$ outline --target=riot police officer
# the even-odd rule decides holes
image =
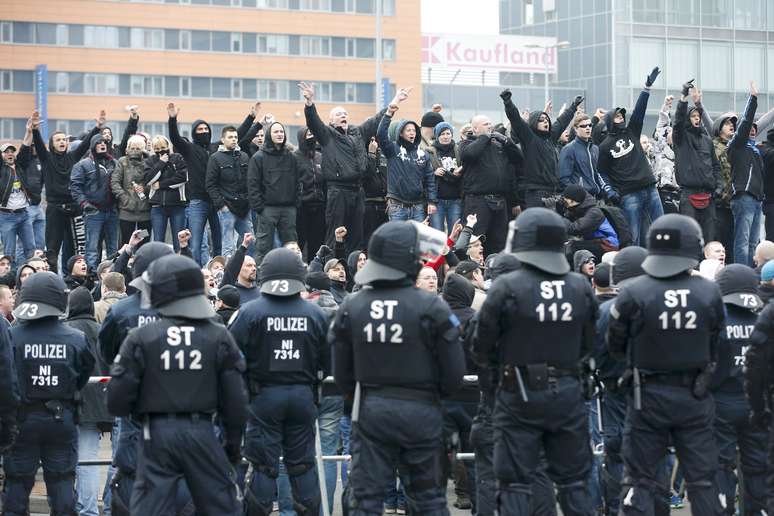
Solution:
[[[592,350],[597,304],[588,281],[578,274],[571,272],[563,251],[567,236],[564,223],[559,215],[544,208],[529,208],[511,223],[506,251],[514,254],[523,265],[520,269],[502,276],[492,285],[481,311],[475,355],[479,364],[497,363],[500,378],[493,418],[495,433],[495,471],[498,481],[498,503],[500,514],[529,515],[531,491],[530,482],[540,462],[540,452],[544,449],[549,476],[557,486],[559,503],[565,516],[587,516],[592,513],[590,497],[586,486],[592,459],[587,415],[580,378],[582,359]]]
[[[354,279],[365,287],[347,298],[340,308],[331,329],[329,340],[334,347],[334,377],[341,391],[353,401],[352,417],[353,429],[350,446],[352,458],[347,501],[350,516],[381,514],[387,487],[394,478],[394,469],[397,465],[411,513],[429,516],[448,515],[445,493],[445,480],[442,476],[443,426],[440,398],[452,394],[461,386],[465,370],[465,361],[459,333],[459,324],[443,298],[414,288],[414,281],[421,267],[420,254],[423,249],[429,250],[429,242],[421,238],[423,226],[410,222],[391,221],[377,228],[369,241],[369,259]]]
[[[150,242],[143,245],[135,254],[132,269],[133,278],[130,284],[136,291],[132,294],[112,305],[106,316],[99,333],[100,349],[105,362],[112,362],[129,331],[155,321],[158,316],[158,311],[147,303],[142,303],[142,291],[148,292],[148,288],[141,276],[155,259],[175,253],[170,246],[160,242]],[[118,469],[111,481],[111,515],[116,516],[129,516],[131,496],[137,462],[137,453],[141,431],[140,425],[130,417],[118,419],[118,441],[113,458],[113,465]],[[184,482],[177,488],[178,508],[183,511],[190,504],[191,496]]]
[[[634,279],[622,289],[610,310],[611,319],[608,332],[608,347],[614,358],[627,360],[629,369],[624,378],[631,376],[633,392],[629,400],[624,432],[623,455],[625,470],[622,494],[622,514],[653,514],[655,488],[662,457],[671,437],[684,471],[692,512],[704,516],[722,514],[714,477],[717,470],[717,451],[712,430],[714,403],[708,389],[713,364],[717,359],[717,341],[724,322],[723,302],[717,285],[689,272],[698,262],[703,242],[700,228],[694,220],[682,215],[670,214],[653,221],[648,234],[648,256],[641,265],[646,274]]]
[[[753,268],[740,264],[732,264],[722,268],[715,279],[721,291],[726,309],[725,327],[720,333],[717,368],[713,376],[711,388],[715,404],[714,430],[718,446],[720,467],[717,477],[718,488],[726,501],[725,512],[730,515],[736,514],[735,506],[737,479],[734,473],[737,463],[737,451],[738,447],[743,481],[743,516],[760,515],[766,507],[766,448],[768,444],[768,434],[762,429],[749,425],[750,406],[745,397],[743,375],[745,352],[750,343],[758,313],[764,304],[757,293],[758,277]]]
[[[248,516],[268,516],[272,510],[281,455],[290,479],[295,511],[303,516],[318,516],[321,499],[315,460],[315,433],[317,384],[330,370],[330,353],[326,341],[327,318],[321,308],[302,299],[299,293],[305,290],[306,269],[299,256],[289,249],[279,248],[267,253],[261,265],[261,297],[242,306],[230,329],[246,358],[248,387],[250,395],[250,413],[245,438],[244,456],[252,463],[253,470],[245,496]]]
[[[67,308],[66,286],[61,278],[50,272],[39,272],[28,278],[22,288],[18,305],[12,314],[21,322],[11,329],[16,370],[21,394],[20,427],[17,441],[4,457],[3,464],[6,476],[3,507],[5,516],[25,516],[29,510],[29,495],[35,481],[35,475],[41,463],[52,515],[75,515],[74,479],[77,462],[77,434],[75,402],[78,391],[87,383],[95,362],[84,334],[63,324],[58,318],[64,314]]]
[[[175,508],[175,489],[179,478],[184,478],[189,486],[198,513],[206,515],[241,515],[241,504],[238,500],[235,473],[229,462],[239,463],[242,430],[246,417],[247,398],[242,377],[244,360],[227,329],[215,321],[214,310],[204,294],[204,280],[198,265],[186,256],[170,255],[154,260],[143,275],[150,288],[150,302],[160,315],[156,321],[130,331],[113,363],[108,391],[108,409],[115,415],[125,417],[131,414],[143,424],[143,437],[140,442],[138,464],[131,501],[131,514],[170,514]],[[212,420],[217,412],[224,425],[224,446],[218,443]]]

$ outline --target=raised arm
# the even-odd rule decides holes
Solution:
[[[650,93],[650,89],[660,73],[659,67],[654,67],[650,74],[646,78],[644,89],[640,94],[628,124],[628,127],[638,138],[641,134]]]
[[[180,110],[174,103],[170,102],[167,106],[168,120],[168,129],[170,141],[177,152],[181,154],[185,158],[190,157],[193,145],[192,143],[185,140],[179,133],[178,121],[178,117]]]
[[[527,124],[523,119],[518,109],[512,101],[512,94],[510,90],[506,89],[499,94],[503,102],[506,115],[511,125],[512,138],[522,144],[522,151],[525,145],[532,141],[535,136]]]
[[[575,116],[579,105],[583,102],[584,97],[580,95],[576,95],[569,107],[560,113],[558,117],[551,127],[551,140],[558,141],[562,134],[569,125]]]
[[[728,145],[729,148],[742,147],[746,144],[749,138],[756,110],[757,110],[757,99],[758,91],[754,80],[750,85],[750,95],[746,104],[743,116],[734,135]]]
[[[128,140],[132,135],[136,134],[138,129],[139,116],[136,106],[132,106],[126,128],[123,133],[121,141],[119,145],[119,150],[121,155],[125,155],[128,142]]]
[[[243,139],[254,124],[256,117],[260,110],[261,106],[261,102],[257,102],[250,107],[250,111],[246,117],[237,129],[238,137],[240,141]]]
[[[305,104],[304,113],[307,126],[319,141],[321,146],[325,146],[329,143],[330,139],[327,128],[323,121],[321,120],[314,104],[314,88],[309,84],[302,82],[298,85],[301,93],[305,100]]]

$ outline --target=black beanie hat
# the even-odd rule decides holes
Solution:
[[[306,284],[308,288],[316,291],[327,290],[331,290],[331,281],[327,275],[323,272],[312,272],[306,275]]]
[[[439,113],[431,111],[424,114],[421,120],[421,127],[434,128],[438,124],[445,121],[444,120],[443,116]]]
[[[586,192],[584,188],[576,184],[569,184],[564,190],[562,194],[563,197],[574,201],[580,203],[584,200],[586,196]]]

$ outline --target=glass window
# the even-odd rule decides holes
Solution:
[[[131,48],[131,28],[127,27],[118,27],[118,48]]]
[[[170,50],[179,50],[180,31],[173,29],[165,29],[165,49]]]
[[[644,83],[644,79],[654,65],[653,63],[665,62],[665,45],[663,40],[651,39],[643,39],[633,38],[631,42],[629,64],[629,76],[630,84],[638,87]]]
[[[212,50],[219,52],[230,52],[230,48],[231,34],[227,32],[214,31],[210,34],[212,34]]]
[[[13,91],[13,72],[10,70],[2,70],[0,73],[0,91],[9,92]]]
[[[331,85],[331,100],[334,102],[346,102],[346,90],[345,83],[339,82],[332,82]]]
[[[242,33],[236,32],[231,34],[231,52],[240,53],[242,52]]]
[[[762,46],[754,44],[747,44],[737,43],[734,49],[734,89],[738,91],[747,91],[749,88],[749,82],[755,80],[760,91],[765,89],[764,76],[764,50]]]
[[[257,48],[256,45],[256,37],[255,33],[242,33],[243,53],[256,53]]]
[[[771,88],[771,85],[774,85],[774,52],[769,48],[768,55],[768,68],[767,66],[768,74],[768,78],[767,76],[769,88]]]
[[[633,11],[633,22],[645,23],[664,24],[665,0],[638,0],[634,2]]]
[[[12,42],[12,34],[13,30],[12,29],[13,25],[12,22],[2,22],[0,25],[0,41],[4,43],[8,43]]]
[[[317,36],[300,36],[300,54],[306,56],[328,56],[330,52],[329,49],[329,42],[330,38]]]
[[[391,39],[382,39],[383,56],[382,56],[384,60],[396,60],[396,53],[395,55],[396,49],[395,40]]]
[[[256,81],[253,79],[242,79],[242,88],[243,98],[248,99],[256,99],[257,97]]]
[[[210,78],[194,77],[191,80],[192,89],[191,87],[191,97],[204,97],[206,98],[211,96],[210,85]]]
[[[329,11],[331,7],[331,0],[300,0],[300,6],[299,6],[301,10],[312,10]]]
[[[229,79],[219,78],[212,78],[212,96],[216,98],[229,98],[231,90],[231,82]]]
[[[266,35],[266,53],[273,54],[284,55],[288,55],[288,35]]]
[[[300,40],[300,36],[296,35],[288,35],[288,55],[296,56],[297,55],[301,55]]]
[[[375,89],[374,84],[364,83],[360,83],[356,85],[357,91],[356,102],[361,103],[375,103],[375,97],[374,93]]]
[[[121,74],[119,78],[119,89],[120,95],[127,96],[131,94],[131,76],[128,74]]]
[[[187,30],[180,30],[179,33],[179,46],[180,50],[191,50],[191,31]]]
[[[762,2],[759,0],[734,0],[735,20],[735,28],[740,29],[761,29],[765,28],[765,14],[763,10],[765,4],[771,2]]]
[[[56,45],[69,45],[68,32],[68,26],[65,24],[57,24],[56,27]]]
[[[210,4],[210,0],[191,0],[191,3],[194,5],[208,5]]]
[[[45,23],[35,23],[35,43],[39,44],[52,45],[58,44],[56,40],[57,36],[56,25]]]
[[[91,26],[84,26],[84,44],[87,47],[102,48],[119,48],[118,27]],[[132,29],[132,38],[131,43],[133,48],[143,48],[141,47],[134,47],[134,29]]]
[[[375,0],[356,0],[356,12],[364,14],[371,14],[375,13],[376,9],[375,4]]]
[[[727,28],[731,27],[732,20],[729,14],[731,11],[731,4],[732,0],[702,0],[700,5],[701,9],[701,21],[702,25],[710,27]]]
[[[668,43],[667,52],[666,70],[667,87],[672,88],[680,88],[683,83],[689,79],[698,77],[698,66],[699,62],[698,53],[698,43],[694,41],[671,40],[671,38]]]
[[[702,89],[709,90],[715,89],[720,90],[728,90],[732,89],[732,63],[731,44],[718,42],[703,42],[701,62],[702,66],[702,72],[699,84]]]
[[[210,51],[210,31],[191,31],[191,44],[192,50],[197,51]]]
[[[373,39],[363,38],[357,38],[357,51],[356,56],[359,58],[375,58],[375,42]]]
[[[231,79],[231,98],[243,98],[242,91],[242,79]]]
[[[395,0],[382,0],[383,14],[389,16],[395,15]]]
[[[13,22],[13,42],[15,43],[30,44],[34,42],[33,40],[32,25],[31,23],[21,22]]]
[[[688,25],[693,26],[699,24],[700,0],[668,0],[668,6],[667,19],[669,24],[684,25]]]
[[[84,74],[79,72],[69,72],[68,75],[69,82],[68,87],[68,93],[83,93],[83,80]]]
[[[346,38],[338,37],[331,37],[331,55],[335,57],[346,57]],[[386,50],[385,53],[386,56]]]
[[[16,70],[13,75],[13,83],[14,91],[21,92],[34,92],[34,71]]]
[[[84,46],[84,25],[70,25],[68,28],[68,40],[70,45],[75,46]]]
[[[181,77],[179,82],[180,86],[180,96],[185,97],[191,97],[191,77]]]
[[[180,77],[176,76],[166,76],[164,82],[165,89],[164,94],[167,97],[174,98],[179,96],[180,88]]]
[[[11,139],[16,137],[13,132],[13,119],[2,119],[0,122],[0,138],[5,139]]]

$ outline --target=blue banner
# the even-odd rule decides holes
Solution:
[[[36,65],[35,76],[35,109],[39,112],[41,121],[40,126],[40,132],[44,141],[48,141],[48,122],[47,118],[48,84],[48,72],[47,65]]]
[[[381,97],[380,107],[384,109],[391,100],[390,83],[389,78],[383,78],[381,86],[379,93]]]

